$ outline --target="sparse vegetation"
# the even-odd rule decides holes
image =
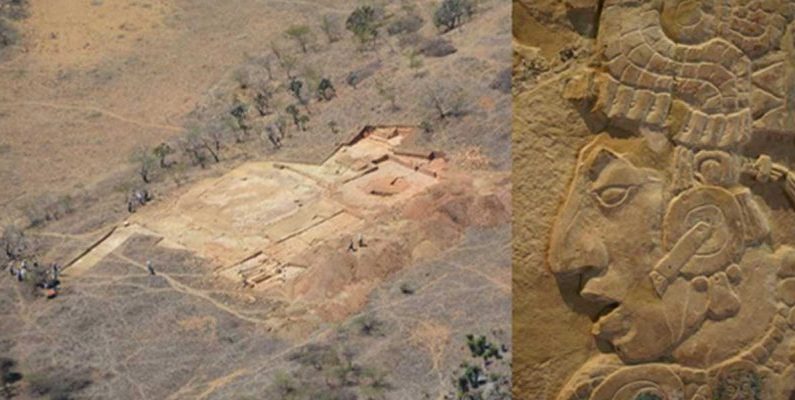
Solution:
[[[510,366],[504,359],[503,353],[507,351],[507,346],[498,346],[490,341],[484,336],[479,336],[468,334],[466,338],[467,347],[470,351],[470,361],[463,362],[454,373],[453,382],[455,389],[455,394],[450,397],[460,400],[506,400],[511,398],[511,389]]]
[[[60,219],[74,211],[73,198],[69,195],[64,195],[56,196],[50,193],[46,193],[39,196],[24,208],[23,211],[28,220],[29,225],[33,227],[41,225],[49,221],[54,221]]]
[[[475,11],[475,3],[471,0],[443,0],[439,8],[435,11],[433,21],[435,26],[445,32],[452,30],[461,25],[466,19],[471,18]]]
[[[355,361],[356,353],[352,348],[346,347],[337,348],[325,345],[307,345],[289,356],[290,361],[298,364],[297,368],[289,373],[284,371],[278,373],[266,393],[275,398],[296,400],[333,399],[382,399],[393,387],[386,378],[386,374],[378,369],[362,365]]]
[[[67,375],[75,373],[72,371],[63,370],[65,371],[52,371],[45,374],[32,374],[28,375],[26,380],[29,384],[31,393],[37,397],[44,397],[56,400],[70,400],[78,397],[79,392],[89,387],[93,382],[87,377],[80,376],[76,377]]]

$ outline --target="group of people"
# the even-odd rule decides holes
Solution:
[[[136,190],[132,193],[128,199],[127,205],[129,213],[134,213],[138,207],[142,206],[151,201],[153,197],[149,191],[145,189]]]
[[[51,263],[48,268],[34,261],[31,265],[27,260],[22,260],[18,268],[13,265],[9,268],[10,274],[16,278],[20,282],[32,281],[36,286],[46,291],[47,298],[56,297],[60,284],[59,276],[62,268],[56,263]]]
[[[366,247],[362,233],[358,233],[355,240],[352,238],[349,243],[347,250],[351,252],[355,252],[359,249],[363,247]]]

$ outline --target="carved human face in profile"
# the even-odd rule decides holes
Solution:
[[[655,153],[648,149],[643,139],[616,139],[601,135],[582,150],[568,194],[553,229],[549,254],[550,269],[561,280],[578,280],[579,297],[601,309],[596,315],[592,333],[600,340],[611,345],[617,354],[627,363],[652,361],[665,356],[703,321],[706,298],[683,280],[674,281],[662,297],[656,295],[649,275],[653,267],[664,255],[661,242],[661,228],[665,206],[669,198],[663,170],[669,159],[668,155]]]

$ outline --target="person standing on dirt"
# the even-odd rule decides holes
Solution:
[[[17,272],[17,277],[20,282],[24,281],[27,274],[27,265],[24,261],[21,267]]]
[[[51,273],[53,282],[54,281],[58,281],[59,271],[60,268],[59,267],[57,263],[53,263],[51,267]]]
[[[150,275],[155,275],[155,272],[152,261],[151,260],[147,260],[146,267]]]
[[[274,147],[277,150],[281,148],[281,139],[277,134],[277,129],[274,129],[273,125],[269,125],[266,129],[267,134],[268,138]]]

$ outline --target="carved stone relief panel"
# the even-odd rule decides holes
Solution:
[[[630,400],[795,399],[795,228],[771,216],[795,212],[795,173],[790,159],[775,159],[783,150],[764,152],[759,138],[768,138],[767,146],[788,146],[795,155],[795,100],[794,1],[778,0],[604,0],[595,9],[599,19],[589,61],[562,78],[565,83],[560,93],[578,109],[582,118],[599,122],[577,158],[568,160],[572,173],[549,232],[546,264],[571,312],[590,316],[593,351],[587,360],[561,382],[558,400]],[[767,200],[773,189],[790,197],[789,210]]]

